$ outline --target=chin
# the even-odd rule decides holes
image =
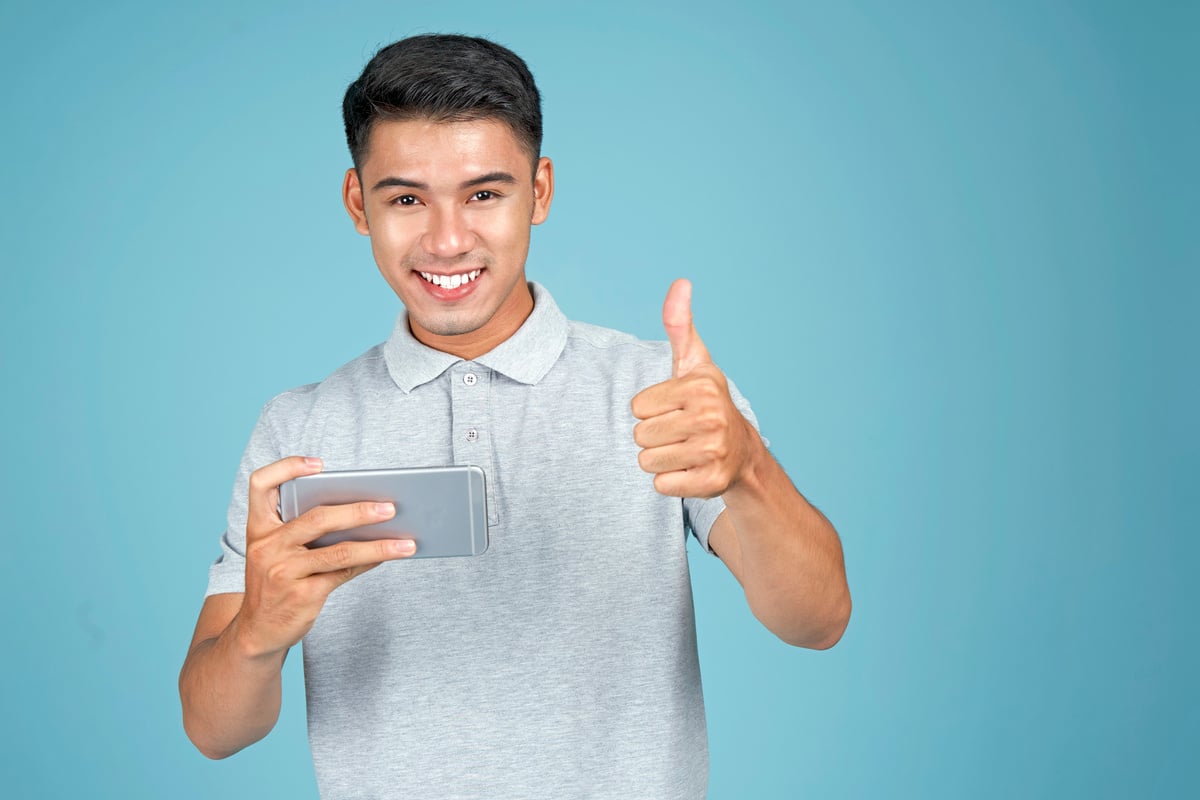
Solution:
[[[427,331],[437,336],[448,337],[469,334],[479,329],[482,325],[470,323],[466,321],[448,320],[441,320],[435,321],[431,324],[427,321],[417,320],[418,324]]]
[[[413,314],[413,307],[406,304],[412,321],[428,332],[438,336],[457,336],[472,333],[478,330],[486,324],[487,320],[476,315],[459,314],[451,312],[444,312],[430,315],[418,314]]]

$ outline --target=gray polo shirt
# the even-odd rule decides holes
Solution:
[[[703,545],[723,502],[662,497],[638,465],[630,401],[637,392],[670,376],[670,346],[567,320],[544,288],[531,283],[536,306],[522,328],[493,351],[470,362],[426,347],[414,338],[402,313],[390,338],[319,382],[283,393],[265,405],[238,472],[220,557],[211,568],[208,594],[243,591],[247,481],[251,471],[289,454],[321,456],[327,470],[475,464],[487,474],[490,547],[479,557],[409,560],[382,565],[334,591],[303,644],[309,732],[318,784],[323,798],[703,798],[707,787],[707,740],[685,543],[689,527]],[[734,389],[735,401],[753,423],[749,408]]]

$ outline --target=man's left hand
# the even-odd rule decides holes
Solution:
[[[655,475],[654,488],[663,495],[683,497],[715,497],[740,481],[749,466],[755,445],[761,443],[757,433],[733,403],[726,378],[713,362],[693,323],[691,309],[691,283],[684,278],[672,283],[663,307],[663,323],[672,348],[673,366],[671,379],[647,388],[634,397],[631,404],[634,416],[641,420],[634,428],[634,440],[642,449],[639,458],[640,468]]]

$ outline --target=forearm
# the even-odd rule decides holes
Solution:
[[[236,616],[220,635],[195,644],[184,663],[179,682],[184,728],[189,738],[202,753],[210,758],[224,758],[263,738],[276,725],[281,705],[281,669],[285,655],[251,655],[239,644],[237,630],[238,620]]]
[[[770,630],[789,644],[820,649],[828,648],[839,640],[848,622],[851,604],[840,541],[831,523],[797,491],[780,465],[772,457],[755,432],[751,431],[753,444],[743,476],[723,494],[739,555],[740,570],[736,571],[753,614]]]

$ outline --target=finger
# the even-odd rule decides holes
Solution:
[[[670,411],[670,412],[643,420],[634,426],[634,441],[639,447],[646,448],[659,447],[685,441],[694,431],[690,430],[685,416],[682,411]]]
[[[295,551],[278,565],[278,577],[286,581],[303,581],[324,576],[330,576],[337,585],[381,563],[410,557],[415,551],[415,543],[410,539],[398,539],[390,538],[367,541],[348,541],[322,548]]]
[[[639,452],[638,459],[639,466],[646,472],[656,474],[687,470],[700,466],[710,460],[703,451],[698,451],[684,443],[675,443],[658,447],[646,448]]]
[[[687,497],[688,493],[684,490],[688,476],[686,471],[675,471],[656,474],[653,481],[654,488],[660,494],[673,497]]]
[[[670,380],[648,387],[635,395],[631,402],[631,411],[636,418],[644,420],[686,407],[688,394],[684,386],[678,381],[674,379]]]
[[[660,494],[673,497],[699,497],[704,495],[691,489],[692,477],[688,471],[680,470],[656,474],[653,481],[654,488]]]
[[[247,532],[248,539],[258,534],[271,530],[283,524],[278,512],[279,500],[279,485],[300,476],[319,473],[323,467],[322,459],[309,457],[291,456],[272,463],[253,472],[249,477]]]
[[[663,322],[672,350],[673,367],[672,372],[673,377],[681,377],[700,364],[711,363],[711,357],[695,329],[691,309],[692,286],[688,280],[682,278],[675,281],[669,289],[663,308]]]
[[[716,472],[699,468],[664,472],[655,475],[653,482],[655,490],[662,495],[676,497],[707,498],[719,496],[723,491],[721,478]]]
[[[282,541],[288,546],[299,546],[306,545],[325,534],[340,531],[345,531],[385,521],[395,516],[395,506],[389,502],[366,501],[338,505],[318,506],[308,510],[287,524],[286,533]]]
[[[710,363],[695,366],[686,377],[672,378],[644,389],[631,400],[631,411],[636,418],[644,420],[679,409],[685,409],[728,399],[728,383],[718,368]]]
[[[327,547],[305,551],[294,558],[295,577],[302,578],[312,575],[331,573],[340,578],[339,573],[346,573],[340,583],[380,563],[411,557],[415,552],[415,542],[410,539],[380,539],[369,541],[348,541]]]

